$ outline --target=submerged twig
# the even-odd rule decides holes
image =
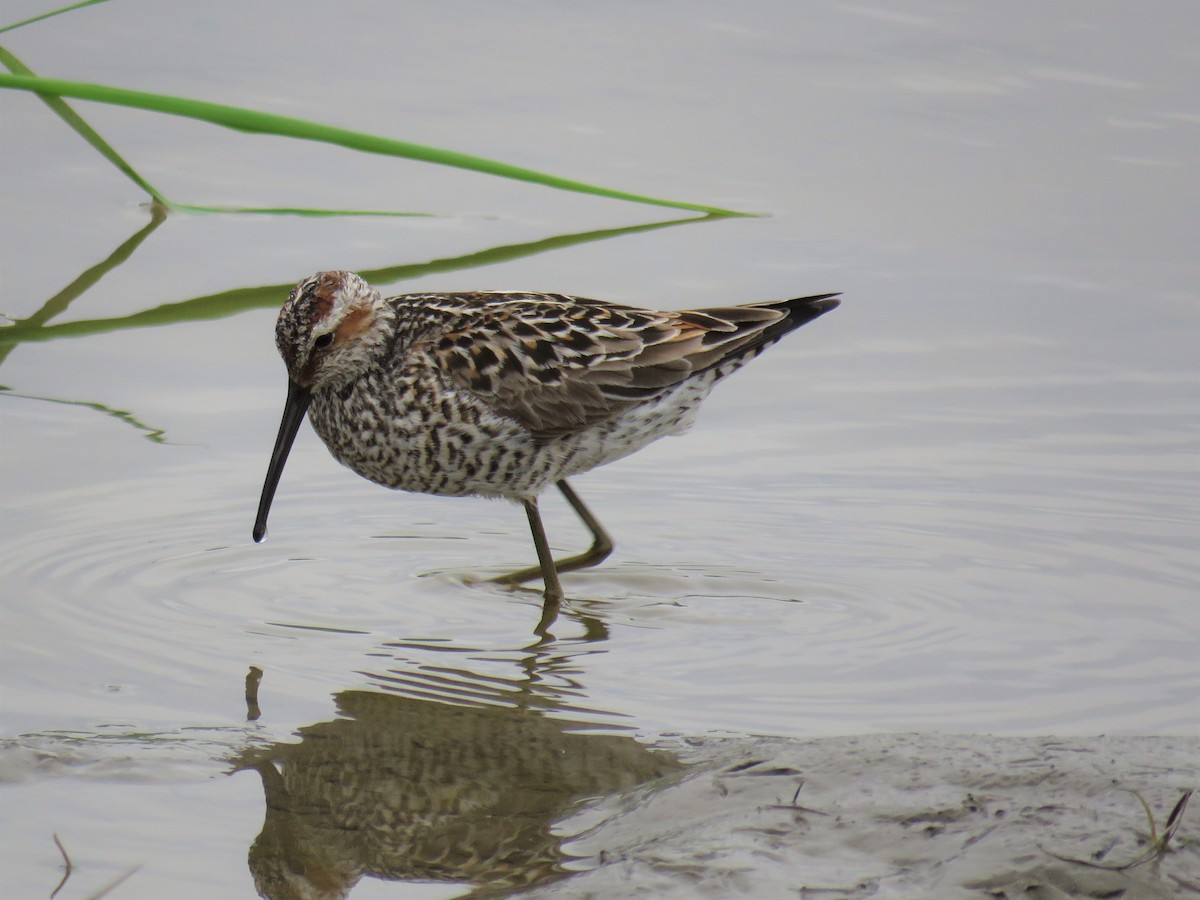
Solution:
[[[99,900],[107,895],[141,869],[141,864],[132,867],[87,897],[86,900]]]
[[[251,665],[245,680],[245,699],[247,707],[247,721],[255,721],[262,715],[258,700],[258,689],[263,676],[263,670],[256,666]]]
[[[51,900],[59,893],[71,875],[73,870],[73,864],[63,844],[55,832],[52,837],[55,844],[58,848],[63,858],[65,871],[62,878],[50,895]]]
[[[142,868],[140,864],[130,868],[88,896],[85,900],[100,900]],[[56,833],[51,835],[63,858],[65,871],[63,877],[49,896],[50,900],[54,900],[72,874],[74,866],[64,845]]]

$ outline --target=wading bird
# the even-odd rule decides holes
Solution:
[[[276,342],[289,374],[287,401],[261,495],[253,537],[263,540],[269,509],[292,443],[307,412],[314,429],[337,460],[365,478],[392,489],[449,496],[503,497],[524,504],[539,564],[494,579],[515,584],[541,576],[544,586],[543,629],[564,597],[558,574],[600,563],[612,550],[612,541],[566,479],[635,452],[660,437],[685,431],[714,384],[793,330],[838,306],[833,294],[699,310],[656,311],[561,294],[509,292],[419,293],[386,298],[351,271],[326,271],[301,282],[284,302],[276,326]],[[594,542],[586,552],[554,561],[538,510],[538,496],[554,483],[590,531]]]

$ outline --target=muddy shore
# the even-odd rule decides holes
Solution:
[[[766,738],[681,742],[680,753],[693,766],[682,778],[605,801],[562,826],[581,835],[565,845],[585,870],[521,894],[526,897],[721,896],[855,898],[971,897],[1022,898],[1111,897],[1164,898],[1200,896],[1200,803],[1185,811],[1165,853],[1141,864],[1119,868],[1147,853],[1150,827],[1138,794],[1154,813],[1159,834],[1183,792],[1200,785],[1200,739],[1167,737],[1013,738],[916,734],[804,740]]]

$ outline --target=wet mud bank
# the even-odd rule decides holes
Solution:
[[[686,743],[680,752],[693,767],[681,778],[604,802],[587,813],[597,820],[566,846],[589,869],[523,894],[530,897],[620,896],[632,891],[662,896],[851,897],[1200,897],[1200,803],[1176,813],[1176,826],[1163,852],[1155,852],[1146,808],[1153,814],[1160,843],[1172,811],[1186,792],[1200,784],[1200,739],[1184,737],[1004,738],[981,735],[904,734],[809,740],[750,738]]]

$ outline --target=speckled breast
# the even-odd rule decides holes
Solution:
[[[308,414],[315,431],[336,459],[361,476],[386,487],[414,492],[456,496],[478,495],[519,497],[535,495],[553,476],[554,453],[546,455],[519,423],[491,412],[478,397],[453,386],[427,368],[415,366],[395,372],[371,373],[342,388],[316,392]]]
[[[539,441],[517,420],[495,413],[481,396],[453,385],[436,370],[417,365],[392,373],[372,373],[339,390],[326,389],[315,393],[309,414],[314,429],[339,462],[371,481],[393,489],[450,496],[499,496],[514,499],[536,496],[546,485],[629,455],[662,436],[681,433],[691,425],[696,409],[715,379],[687,382],[604,422],[548,441]]]

